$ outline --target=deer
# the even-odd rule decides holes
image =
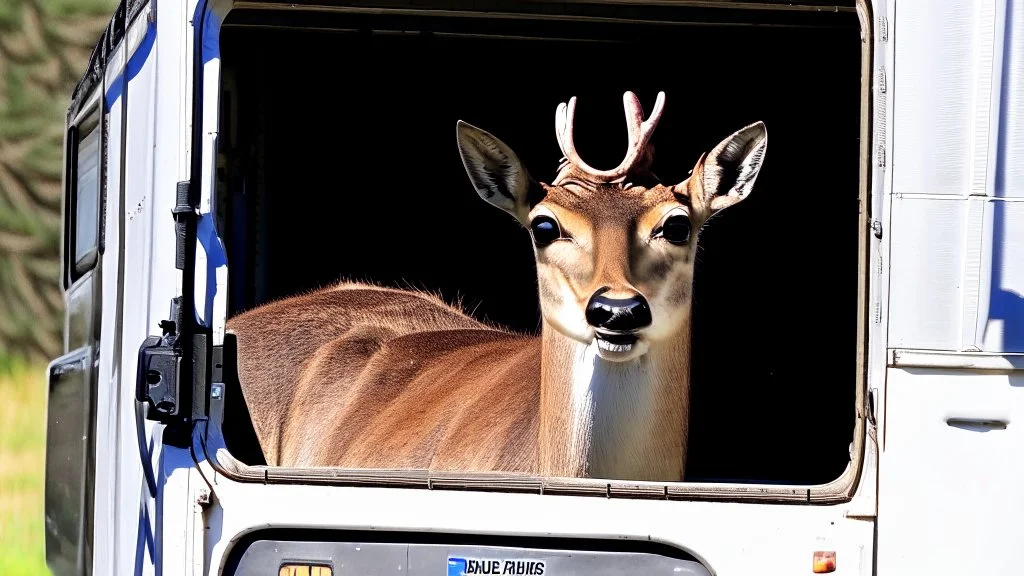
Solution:
[[[499,473],[635,481],[684,481],[686,468],[689,410],[690,327],[694,264],[699,232],[710,217],[748,197],[765,158],[767,135],[763,121],[746,125],[701,155],[683,182],[665,186],[654,176],[652,135],[664,111],[665,93],[660,91],[647,119],[635,93],[623,95],[628,148],[618,167],[595,170],[578,155],[574,141],[575,96],[556,108],[556,139],[563,155],[551,183],[536,181],[511,148],[495,136],[460,119],[456,125],[458,152],[471,185],[482,200],[512,216],[529,235],[535,256],[541,317],[539,334],[516,333],[478,320],[431,293],[348,281],[265,304],[231,318],[226,329],[237,338],[237,375],[268,465]]]

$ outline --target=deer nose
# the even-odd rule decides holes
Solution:
[[[586,307],[585,316],[588,323],[593,327],[605,330],[620,332],[630,332],[649,326],[652,322],[652,318],[650,308],[645,298],[640,294],[627,298],[619,299],[609,298],[602,295],[607,288],[598,291],[592,296]]]

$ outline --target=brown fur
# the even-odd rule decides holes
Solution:
[[[356,377],[364,364],[391,339],[424,330],[487,329],[484,325],[451,308],[435,297],[421,293],[348,283],[271,303],[231,318],[226,327],[237,339],[239,377],[256,432],[268,463],[280,465],[299,465],[282,451],[290,427],[282,424],[294,417],[301,423],[300,430],[319,428],[304,424],[320,422],[336,410],[338,400],[346,397],[351,387],[349,379]],[[321,378],[325,370],[333,370],[334,378]],[[292,431],[289,435],[294,438],[302,433]]]

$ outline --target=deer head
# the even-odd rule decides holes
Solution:
[[[573,135],[575,96],[556,110],[556,137],[563,156],[555,179],[549,184],[534,180],[513,151],[495,136],[460,120],[457,124],[457,140],[462,161],[475,190],[486,201],[512,215],[531,232],[535,252],[544,325],[586,345],[596,342],[599,356],[609,361],[627,361],[643,356],[652,346],[675,337],[688,322],[698,230],[713,214],[746,198],[754,184],[766,151],[766,128],[760,121],[736,131],[699,158],[687,179],[675,185],[662,185],[650,170],[654,152],[650,140],[663,111],[665,95],[659,92],[653,112],[646,120],[637,96],[630,92],[623,94],[629,144],[624,159],[612,170],[598,170],[586,164],[575,150]]]

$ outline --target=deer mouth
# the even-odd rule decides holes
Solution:
[[[594,335],[598,347],[601,351],[618,354],[629,353],[640,339],[636,334],[628,333],[616,333],[598,332]]]

